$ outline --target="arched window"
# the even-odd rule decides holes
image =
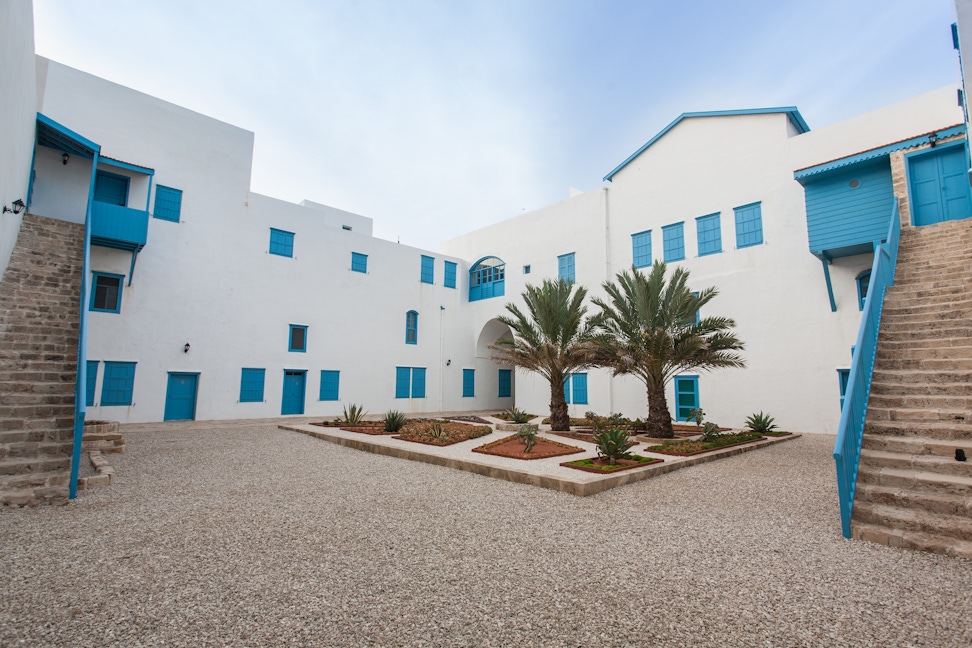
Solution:
[[[857,292],[858,290],[859,306],[860,310],[863,310],[869,287],[871,272],[870,270],[866,270],[858,275],[856,278]]]
[[[405,340],[406,344],[417,344],[418,314],[415,310],[411,310],[406,313],[406,331]]]
[[[505,277],[505,262],[495,256],[485,257],[474,264],[470,270],[470,282],[469,301],[475,301],[504,295]]]

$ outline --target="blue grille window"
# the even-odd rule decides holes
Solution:
[[[290,329],[288,351],[293,352],[306,352],[307,334],[308,326],[298,325],[290,325]]]
[[[684,246],[684,223],[679,223],[663,227],[663,236],[664,258],[664,262],[671,262],[685,259]]]
[[[575,273],[575,253],[571,253],[558,256],[558,278],[573,282],[576,280]]]
[[[92,278],[91,300],[89,306],[89,310],[98,312],[119,313],[122,294],[124,276],[115,274],[94,272]]]
[[[722,252],[721,241],[721,232],[720,213],[715,213],[709,215],[700,217],[696,219],[697,223],[698,253],[701,256],[718,253]]]
[[[265,369],[261,368],[242,368],[241,375],[240,402],[262,402],[264,399]]]
[[[512,370],[506,369],[500,369],[498,376],[498,397],[502,398],[511,397],[512,393]]]
[[[426,369],[414,367],[396,367],[396,381],[395,398],[425,398],[426,388]]]
[[[417,344],[418,314],[416,311],[412,310],[406,313],[406,333],[405,340],[406,344]]]
[[[336,370],[322,370],[320,374],[320,392],[319,399],[322,401],[335,401],[339,400],[339,392],[340,372]]]
[[[435,261],[433,257],[422,255],[421,258],[421,283],[434,284],[434,263]]]
[[[153,215],[155,218],[174,222],[179,222],[181,213],[182,191],[180,190],[158,185],[156,191],[155,205]]]
[[[463,369],[462,397],[475,397],[475,392],[474,386],[475,384],[475,369]]]
[[[638,268],[652,266],[651,230],[642,232],[638,233],[632,235],[632,244],[633,264]]]
[[[95,402],[95,392],[99,363],[98,361],[89,361],[86,362],[86,406],[94,406]]]
[[[367,262],[368,256],[362,253],[352,252],[351,269],[353,272],[367,273]]]
[[[449,261],[444,261],[444,287],[454,289],[456,288],[457,264]]]
[[[588,404],[587,377],[587,373],[578,373],[571,376],[571,382],[573,394],[573,404]]]
[[[469,301],[476,301],[505,295],[505,262],[496,257],[485,257],[472,266],[470,270]]]
[[[294,233],[271,228],[269,252],[272,254],[288,257],[293,257],[294,237]]]
[[[133,388],[136,362],[110,362],[106,361],[101,396],[101,406],[128,406],[132,405]]]
[[[736,246],[739,248],[762,244],[763,240],[761,217],[761,203],[754,203],[752,204],[734,208],[736,229]]]

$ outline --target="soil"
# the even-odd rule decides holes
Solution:
[[[777,437],[790,435],[793,433],[786,431],[769,431],[761,433],[765,436]]]
[[[586,460],[580,460],[572,462],[564,462],[559,465],[597,474],[613,474],[613,473],[662,462],[665,460],[654,458],[643,458],[638,459],[620,459],[614,464],[609,463],[605,460],[600,459]],[[577,465],[582,462],[590,462],[594,465]]]
[[[536,444],[529,454],[525,452],[523,442],[514,436],[509,436],[473,449],[474,452],[510,458],[527,460],[548,458],[584,452],[583,449],[542,438],[538,438]]]
[[[663,454],[675,456],[690,456],[702,454],[709,452],[713,452],[725,448],[751,443],[761,440],[763,437],[727,444],[705,449],[689,452],[681,452],[670,450],[661,450],[659,445],[646,448],[642,451],[659,454]],[[694,445],[696,442],[688,442]]]
[[[474,423],[484,425],[492,425],[489,421],[477,416],[467,415],[461,415],[459,416],[453,416],[449,417],[448,416],[449,420],[460,421],[468,423]]]
[[[339,423],[325,422],[312,422],[311,425],[323,427],[335,427],[343,430],[368,434],[375,435],[394,434],[394,432],[385,432],[383,428],[383,424],[378,424],[354,426],[350,426]]]
[[[441,429],[442,435],[436,439],[432,435],[432,427],[426,422],[411,422],[403,428],[395,438],[407,441],[442,447],[491,434],[493,428],[486,426],[477,426],[464,423],[447,421],[437,423],[437,427]]]

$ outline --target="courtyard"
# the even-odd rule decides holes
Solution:
[[[3,576],[0,582],[0,644],[34,646],[519,646],[967,646],[972,644],[972,564],[965,560],[845,540],[840,536],[831,436],[815,435],[680,470],[583,498],[443,467],[358,451],[278,428],[274,423],[147,424],[125,428],[126,453],[109,457],[117,475],[113,486],[85,491],[67,507],[5,510],[0,517]]]

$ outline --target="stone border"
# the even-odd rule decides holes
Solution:
[[[101,452],[97,450],[93,450],[88,453],[89,459],[98,474],[93,476],[78,478],[78,489],[79,491],[97,487],[109,486],[114,482],[115,472]]]
[[[600,493],[615,487],[640,481],[678,469],[712,461],[798,438],[800,434],[771,438],[709,452],[703,455],[682,458],[678,461],[659,463],[633,469],[620,474],[597,476],[583,471],[584,476],[595,478],[584,481],[575,481],[532,472],[528,469],[519,470],[475,461],[459,459],[434,454],[417,449],[396,447],[374,443],[366,439],[349,438],[327,433],[325,428],[315,429],[308,425],[278,425],[279,429],[301,433],[326,441],[347,447],[368,452],[457,469],[489,477],[527,484],[584,497]],[[489,455],[477,455],[478,459]]]

